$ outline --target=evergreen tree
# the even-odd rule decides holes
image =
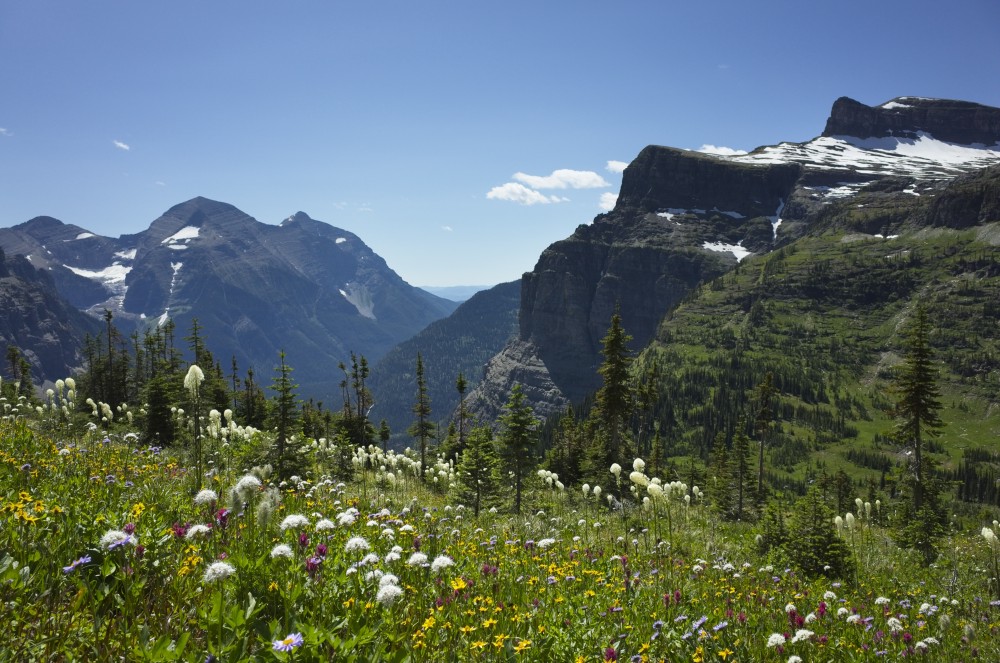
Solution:
[[[913,323],[906,332],[903,363],[895,377],[893,388],[898,397],[894,412],[898,422],[894,431],[895,439],[913,450],[911,470],[903,485],[909,494],[896,535],[897,542],[902,546],[919,550],[926,564],[932,563],[937,556],[936,541],[944,534],[947,514],[942,498],[944,482],[933,473],[934,460],[924,454],[925,438],[935,437],[944,425],[937,412],[941,409],[940,396],[936,383],[937,373],[929,340],[930,327],[925,308],[919,304],[915,309]]]
[[[594,435],[588,455],[587,474],[597,480],[605,474],[612,463],[626,464],[630,450],[627,443],[628,432],[627,427],[632,415],[634,399],[634,391],[629,373],[631,357],[628,347],[631,338],[622,328],[620,312],[616,309],[608,331],[602,342],[603,362],[598,371],[604,382],[595,397],[595,404],[591,414],[591,422]]]
[[[411,410],[417,418],[407,432],[419,441],[421,468],[421,477],[423,478],[427,468],[426,457],[429,442],[433,437],[434,425],[430,418],[431,413],[430,402],[424,372],[422,356],[418,352],[416,367],[417,399]]]
[[[520,513],[524,480],[526,479],[535,463],[534,452],[537,439],[537,423],[531,407],[526,401],[520,385],[516,383],[504,408],[505,412],[500,418],[501,430],[500,436],[506,470],[513,474],[515,491],[514,512]]]
[[[732,473],[736,491],[736,503],[735,516],[737,520],[744,520],[746,516],[746,497],[750,487],[751,475],[750,465],[751,461],[751,441],[745,431],[746,425],[745,421],[741,419],[733,439],[733,444],[731,452]]]
[[[758,439],[759,452],[758,461],[757,500],[760,505],[765,501],[764,483],[764,450],[771,430],[775,415],[775,410],[778,391],[773,385],[773,374],[768,371],[763,381],[756,388],[754,398],[755,404],[754,431]]]
[[[391,432],[388,424],[386,420],[382,418],[379,428],[379,437],[382,447],[383,452],[388,452],[388,443],[391,436]]]
[[[566,485],[572,485],[578,483],[582,477],[582,459],[585,446],[584,428],[576,419],[573,409],[569,407],[559,421],[553,436],[552,444],[545,456],[545,468],[560,476]]]
[[[726,442],[724,433],[720,432],[716,437],[713,447],[709,473],[711,484],[712,510],[724,519],[731,519],[735,516],[734,499],[734,487],[729,450]]]
[[[491,505],[496,499],[499,492],[499,462],[491,430],[486,426],[474,428],[468,435],[467,445],[461,455],[456,469],[459,481],[459,498],[472,506],[474,513],[477,517],[482,509]]]
[[[924,491],[927,475],[924,459],[924,439],[937,435],[943,425],[938,413],[941,408],[940,395],[936,385],[937,371],[933,364],[933,355],[929,340],[930,328],[925,308],[919,304],[915,311],[913,323],[906,333],[903,364],[895,375],[894,389],[898,396],[894,412],[898,422],[894,432],[897,440],[913,450],[913,492],[912,497],[914,511],[920,511],[923,505]]]
[[[295,391],[298,387],[291,379],[292,368],[285,362],[286,354],[282,349],[279,353],[280,364],[275,367],[275,374],[271,388],[274,393],[272,411],[272,422],[275,432],[275,439],[272,449],[272,463],[280,480],[299,472],[303,464],[303,458],[294,445],[293,437],[299,413]]]
[[[824,575],[833,578],[848,578],[853,574],[854,560],[846,542],[838,535],[833,523],[833,511],[823,498],[817,486],[813,486],[796,504],[791,518],[788,540],[784,547],[794,564],[807,575],[813,577]]]
[[[464,450],[466,442],[466,423],[468,419],[468,411],[465,399],[466,391],[468,385],[463,373],[459,372],[456,381],[456,389],[459,395],[459,402],[457,414],[458,432],[458,447],[456,451],[458,453]]]

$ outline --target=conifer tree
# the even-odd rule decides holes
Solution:
[[[391,436],[391,431],[386,419],[382,419],[379,428],[379,437],[382,447],[383,452],[388,452],[388,443]]]
[[[846,542],[838,535],[833,523],[833,511],[824,500],[817,486],[812,486],[803,498],[796,502],[789,527],[788,540],[784,546],[789,556],[796,566],[811,577],[823,575],[833,578],[849,578],[853,572],[855,562]]]
[[[933,355],[929,340],[930,328],[925,307],[918,305],[915,310],[913,322],[905,335],[904,360],[895,377],[894,390],[899,395],[894,412],[897,419],[897,424],[894,432],[897,440],[913,450],[913,509],[919,511],[923,505],[924,489],[927,474],[923,456],[925,439],[937,435],[943,425],[938,413],[941,408],[940,395],[936,385],[937,371],[933,364]]]
[[[710,464],[710,495],[712,499],[712,510],[724,519],[731,519],[734,515],[734,507],[733,503],[734,489],[730,456],[724,433],[720,431],[717,435],[714,442]]]
[[[537,439],[537,421],[530,406],[526,401],[520,384],[515,384],[504,408],[505,412],[500,418],[501,428],[501,441],[506,469],[513,474],[515,492],[514,511],[520,513],[522,498],[523,484],[535,463],[534,452]]]
[[[767,442],[774,418],[774,413],[778,392],[773,383],[773,374],[769,371],[763,380],[756,388],[754,398],[755,404],[754,431],[758,439],[758,446],[759,450],[758,463],[757,500],[760,505],[765,501],[764,483],[764,449]]]
[[[930,327],[925,308],[919,304],[915,310],[913,322],[906,334],[903,363],[896,375],[893,387],[898,396],[894,413],[897,419],[894,435],[899,442],[912,449],[911,473],[904,484],[910,493],[897,533],[897,540],[900,545],[918,550],[929,565],[937,556],[936,541],[944,534],[947,514],[941,499],[944,488],[942,480],[933,475],[933,460],[924,455],[925,439],[937,435],[944,425],[937,412],[941,409],[940,396],[936,383],[937,375],[929,339]]]
[[[422,356],[418,352],[416,367],[417,399],[412,408],[416,419],[407,432],[419,441],[421,468],[421,477],[423,478],[427,469],[426,456],[429,442],[433,437],[434,424],[430,419],[431,412],[430,403],[424,372]]]
[[[737,520],[743,520],[745,516],[746,499],[751,475],[750,465],[751,461],[751,442],[745,431],[746,427],[745,421],[741,419],[733,439],[733,444],[731,452],[732,473],[736,491],[736,504],[735,515]]]
[[[492,433],[489,427],[481,426],[469,432],[466,446],[461,454],[457,467],[460,499],[472,506],[474,513],[477,517],[482,509],[491,505],[495,500],[499,492],[499,462]]]
[[[286,354],[282,349],[279,353],[279,365],[275,367],[275,373],[271,388],[275,394],[273,398],[272,417],[276,436],[272,450],[272,460],[279,479],[286,479],[300,469],[302,462],[301,456],[293,446],[293,439],[295,424],[298,419],[298,406],[296,396],[297,385],[291,379],[292,368],[285,362]]]
[[[607,333],[602,342],[603,364],[597,369],[604,382],[595,397],[595,404],[591,414],[591,423],[595,433],[588,453],[587,474],[596,479],[604,475],[612,463],[624,464],[630,452],[627,442],[628,435],[627,426],[631,419],[634,402],[634,390],[629,373],[631,357],[628,347],[631,338],[622,327],[620,314],[616,307]]]

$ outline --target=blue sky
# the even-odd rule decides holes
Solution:
[[[1,1],[0,15],[0,227],[46,214],[106,236],[138,232],[172,205],[199,195],[231,203],[264,223],[277,223],[298,210],[358,235],[413,285],[491,284],[515,279],[533,267],[542,249],[593,219],[616,195],[622,178],[612,162],[627,163],[648,143],[695,149],[708,145],[750,150],[759,145],[806,140],[821,133],[832,102],[843,94],[872,105],[903,95],[956,98],[1000,107],[1000,4],[993,0],[840,2],[764,1],[534,2],[335,1]]]

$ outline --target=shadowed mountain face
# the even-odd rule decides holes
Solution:
[[[260,379],[268,381],[280,349],[285,349],[301,394],[330,402],[341,377],[336,366],[353,352],[372,361],[431,322],[449,314],[458,305],[408,285],[355,235],[298,213],[276,226],[261,223],[230,205],[198,197],[169,209],[142,232],[114,239],[101,237],[50,218],[37,218],[13,228],[0,230],[0,247],[27,255],[32,265],[47,270],[76,307],[98,314],[111,309],[117,325],[126,331],[164,324],[168,318],[176,323],[179,337],[185,335],[196,317],[207,345],[228,369],[232,355],[242,370],[252,366]]]
[[[534,269],[523,276],[518,337],[488,363],[484,380],[468,399],[476,414],[487,421],[498,415],[512,384],[521,383],[537,414],[548,416],[598,388],[601,342],[617,306],[636,351],[650,342],[661,319],[699,285],[728,272],[748,256],[765,254],[829,223],[829,210],[845,200],[878,191],[903,214],[917,197],[934,195],[956,177],[1000,162],[1000,109],[962,102],[902,97],[873,108],[846,98],[837,99],[823,135],[810,141],[761,147],[746,155],[720,157],[660,146],[646,147],[626,169],[616,207],[543,251]],[[942,215],[949,210],[945,201],[941,201]],[[871,216],[883,225],[885,216]]]
[[[41,385],[46,378],[52,381],[74,375],[73,371],[83,365],[82,348],[86,334],[96,334],[100,328],[98,321],[81,313],[60,296],[51,277],[45,272],[36,269],[22,256],[7,257],[0,249],[0,357],[6,358],[8,346],[16,346],[30,364],[34,384]],[[6,367],[2,374],[8,375]]]

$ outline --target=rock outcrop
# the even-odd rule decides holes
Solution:
[[[964,101],[922,98],[918,97],[899,97],[878,106],[871,107],[847,97],[840,97],[834,104],[822,136],[851,136],[859,138],[882,137],[913,138],[920,132],[924,132],[942,141],[966,145],[976,144],[990,146],[1000,142],[1000,109]]]
[[[59,295],[53,280],[45,271],[35,269],[24,256],[7,257],[0,248],[0,357],[6,357],[7,347],[17,346],[30,365],[34,384],[41,386],[47,379],[51,381],[71,376],[83,365],[82,351],[84,338],[89,334],[96,335],[100,328],[98,321],[81,313]]]

